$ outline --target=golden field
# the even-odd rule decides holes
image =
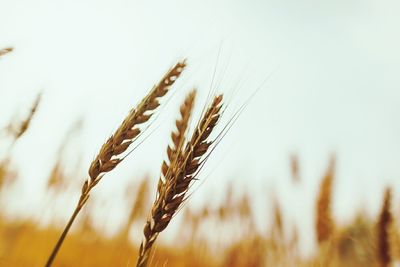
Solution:
[[[127,219],[117,233],[110,237],[94,220],[92,213],[96,199],[89,198],[92,189],[96,186],[101,186],[101,180],[132,152],[131,147],[146,128],[143,127],[162,104],[159,100],[170,91],[186,65],[186,61],[180,61],[168,71],[135,108],[130,111],[118,128],[102,146],[88,169],[88,178],[76,194],[80,196],[76,207],[67,226],[63,228],[55,220],[43,225],[37,218],[13,218],[0,209],[0,266],[217,266],[378,266],[382,267],[393,266],[400,258],[400,242],[398,218],[393,210],[392,189],[388,187],[382,197],[381,210],[373,219],[360,211],[354,215],[352,222],[345,224],[337,223],[332,213],[333,189],[335,178],[335,156],[332,157],[321,179],[318,193],[315,197],[315,212],[314,225],[316,248],[312,255],[302,255],[297,228],[287,229],[284,215],[278,200],[265,194],[265,201],[271,205],[273,211],[269,216],[271,223],[260,229],[256,226],[254,199],[248,192],[236,193],[235,184],[228,185],[220,190],[224,193],[224,201],[211,206],[206,203],[200,208],[194,208],[188,203],[192,184],[197,182],[199,173],[215,148],[232,125],[233,116],[226,125],[218,125],[224,110],[224,95],[212,95],[198,121],[191,118],[196,95],[195,89],[189,93],[180,107],[174,129],[171,134],[171,143],[166,150],[166,160],[160,164],[161,174],[156,188],[151,187],[150,178],[143,178],[135,183],[136,187],[127,190],[126,202],[131,207],[125,211]],[[1,192],[7,192],[19,179],[18,169],[14,168],[12,154],[13,148],[24,136],[29,134],[29,126],[40,106],[40,94],[26,116],[3,126],[3,138],[8,144],[8,149],[1,159],[0,172]],[[60,154],[49,176],[45,189],[53,199],[48,202],[53,202],[66,190],[73,179],[63,172],[66,165]],[[297,157],[293,156],[290,161],[293,187],[302,182],[299,173],[300,164]],[[219,242],[213,238],[214,225],[224,229],[228,242]],[[179,228],[170,241],[158,240],[173,224]],[[142,233],[140,238],[132,238],[131,231]],[[13,50],[2,49],[0,57]],[[174,219],[177,214],[181,214],[181,220]],[[13,201],[18,201],[17,195]]]

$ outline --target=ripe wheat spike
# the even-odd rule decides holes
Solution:
[[[316,220],[315,224],[317,239],[318,243],[320,244],[330,239],[332,236],[334,229],[334,221],[332,217],[332,212],[331,208],[332,202],[332,187],[334,176],[335,158],[331,158],[330,164],[326,173],[321,183],[320,187],[317,201],[316,214]]]
[[[379,267],[389,267],[391,264],[390,243],[389,230],[391,223],[392,219],[391,208],[392,196],[391,189],[387,188],[385,192],[382,206],[377,225],[377,256]]]
[[[39,106],[41,102],[42,95],[40,92],[36,97],[30,108],[28,115],[23,119],[16,124],[14,126],[13,122],[10,122],[6,129],[10,135],[11,135],[14,140],[13,142],[14,142],[21,138],[27,131],[30,126],[32,121],[36,114]]]
[[[204,162],[208,151],[213,142],[208,140],[211,133],[219,121],[222,104],[222,95],[215,96],[213,101],[198,123],[192,136],[187,142],[185,146],[183,144],[185,140],[184,136],[186,131],[195,96],[193,91],[187,97],[181,108],[181,119],[176,122],[178,132],[173,132],[172,137],[174,146],[172,148],[168,146],[167,153],[170,164],[169,165],[164,161],[162,165],[162,174],[158,182],[157,195],[151,210],[151,216],[147,221],[144,228],[144,239],[140,245],[139,256],[137,262],[137,267],[143,267],[147,266],[151,250],[160,232],[166,229],[175,214],[184,202],[191,183],[195,180],[199,170]]]
[[[154,113],[154,111],[160,104],[158,100],[168,93],[170,88],[181,74],[186,65],[185,61],[181,61],[167,72],[158,84],[156,84],[137,106],[130,111],[125,119],[111,137],[102,146],[98,154],[92,162],[89,168],[89,177],[85,182],[82,188],[80,197],[76,207],[71,217],[47,261],[45,267],[50,267],[54,260],[68,232],[76,217],[88,199],[91,191],[98,183],[106,173],[114,169],[124,158],[121,156],[137,138],[141,131],[139,126],[149,120]]]
[[[12,47],[8,47],[6,48],[0,49],[0,57],[13,51],[14,49]]]

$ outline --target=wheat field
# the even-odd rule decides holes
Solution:
[[[139,103],[131,109],[116,130],[108,137],[87,169],[87,175],[80,190],[75,187],[76,205],[68,221],[51,220],[44,224],[40,224],[37,217],[16,218],[8,216],[4,209],[0,210],[0,266],[9,266],[218,266],[377,266],[381,267],[396,266],[400,260],[400,230],[393,200],[394,189],[388,186],[382,196],[379,213],[371,216],[361,210],[347,223],[339,222],[332,211],[333,200],[339,196],[334,194],[336,162],[336,157],[332,155],[321,178],[315,199],[314,230],[315,247],[312,253],[306,254],[302,253],[299,231],[295,221],[290,228],[279,199],[266,192],[264,199],[271,207],[271,211],[267,216],[269,221],[260,229],[257,225],[255,214],[259,213],[254,204],[255,196],[245,191],[235,190],[235,183],[219,189],[225,197],[218,204],[206,201],[196,208],[190,206],[190,196],[199,192],[191,190],[193,185],[200,182],[203,166],[213,159],[213,153],[234,121],[234,116],[221,123],[221,117],[226,116],[224,98],[222,94],[211,95],[198,118],[193,113],[198,89],[190,89],[180,106],[175,108],[175,121],[170,134],[171,141],[166,149],[160,149],[160,153],[165,153],[164,161],[160,163],[160,177],[137,177],[124,200],[127,205],[125,221],[113,235],[107,235],[105,229],[95,222],[94,212],[99,212],[93,204],[96,200],[90,198],[92,191],[101,186],[108,173],[114,171],[122,161],[134,160],[136,151],[134,147],[141,144],[140,138],[164,104],[162,99],[174,91],[174,84],[185,70],[187,62],[183,59],[172,66]],[[29,132],[31,123],[40,109],[42,96],[39,94],[30,107],[25,117],[17,118],[3,126],[2,140],[9,146],[1,159],[0,170],[1,192],[6,192],[18,183],[19,175],[13,164],[12,150]],[[69,163],[63,161],[61,155],[55,162],[43,191],[51,196],[50,204],[66,192],[72,180],[62,169]],[[299,174],[300,160],[295,154],[290,159],[291,187],[297,187],[303,182]],[[169,233],[170,241],[162,238],[173,225],[180,230]],[[13,48],[0,49],[0,57],[7,57]],[[219,242],[215,236],[217,232],[225,238],[229,242]],[[131,232],[141,235],[132,238]]]

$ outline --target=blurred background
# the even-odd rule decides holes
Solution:
[[[246,108],[215,151],[202,172],[193,196],[168,230],[160,236],[161,243],[169,244],[177,239],[207,239],[207,245],[225,249],[251,232],[258,238],[268,236],[276,224],[276,211],[278,207],[287,242],[296,240],[298,257],[308,258],[315,254],[318,244],[315,229],[316,205],[321,179],[334,170],[332,193],[332,216],[341,229],[347,227],[361,210],[369,228],[379,213],[385,186],[393,189],[394,213],[398,212],[400,129],[400,49],[400,3],[396,1],[291,1],[137,1],[133,0],[99,1],[17,1],[0,0],[0,48],[13,47],[14,51],[0,58],[0,124],[3,185],[0,197],[2,227],[6,237],[21,230],[27,241],[41,239],[42,255],[36,258],[39,267],[74,208],[90,164],[100,147],[118,126],[129,111],[163,75],[166,70],[182,58],[187,58],[188,66],[146,134],[147,140],[96,187],[79,225],[93,229],[96,241],[112,237],[119,247],[121,233],[128,237],[134,249],[119,257],[124,265],[130,254],[133,262],[148,208],[131,218],[130,212],[141,187],[149,203],[154,199],[157,180],[180,103],[188,91],[195,87],[199,92],[197,111],[201,110],[211,89],[226,94],[228,110],[222,123],[227,122],[244,103]],[[40,93],[40,104],[26,132],[15,142],[9,131],[14,123],[28,116],[30,107]],[[19,246],[6,239],[1,246],[4,266],[27,266],[20,262],[4,261],[7,249]],[[73,250],[73,243],[85,242],[73,235],[66,249]],[[223,214],[232,208],[238,219],[226,219]],[[166,256],[172,263],[176,253],[166,246]],[[270,244],[262,238],[247,247]],[[253,266],[264,266],[257,257]],[[197,230],[198,216],[203,225]]]

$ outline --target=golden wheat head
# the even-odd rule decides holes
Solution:
[[[315,224],[317,239],[318,243],[322,244],[321,243],[330,239],[332,236],[334,229],[334,222],[332,216],[332,210],[331,206],[332,202],[332,186],[334,178],[334,171],[335,161],[332,157],[330,164],[326,173],[322,181],[320,186],[319,193],[317,201],[316,214],[316,220]]]
[[[0,57],[13,51],[14,49],[12,47],[8,47],[6,48],[0,49]]]
[[[170,88],[181,74],[186,65],[184,61],[179,62],[165,74],[159,83],[155,85],[136,107],[129,112],[127,116],[115,132],[102,146],[98,154],[90,165],[88,172],[89,177],[84,183],[78,203],[71,217],[46,263],[46,267],[50,267],[70,228],[76,217],[81,209],[85,204],[89,196],[91,189],[100,181],[104,174],[114,169],[124,158],[121,156],[137,138],[141,131],[139,126],[149,120],[154,113],[154,111],[160,104],[158,100],[168,93]]]
[[[391,189],[387,188],[385,192],[382,206],[377,225],[377,259],[380,267],[389,267],[391,263],[390,244],[389,230],[392,219],[391,208],[391,204],[392,198]]]
[[[184,146],[185,132],[188,127],[188,123],[194,100],[195,94],[194,90],[186,98],[180,109],[181,115],[181,119],[176,121],[177,131],[172,133],[173,147],[168,147],[167,152],[169,164],[164,161],[162,165],[162,174],[158,182],[157,195],[151,210],[151,216],[147,221],[144,228],[144,239],[141,244],[138,257],[137,266],[142,267],[147,266],[148,261],[151,249],[159,233],[163,231],[169,224],[174,215],[179,209],[186,199],[186,195],[189,189],[191,182],[194,181],[209,149],[212,143],[209,139],[209,136],[219,121],[222,104],[222,95],[216,96],[211,104],[198,123],[192,136]]]

